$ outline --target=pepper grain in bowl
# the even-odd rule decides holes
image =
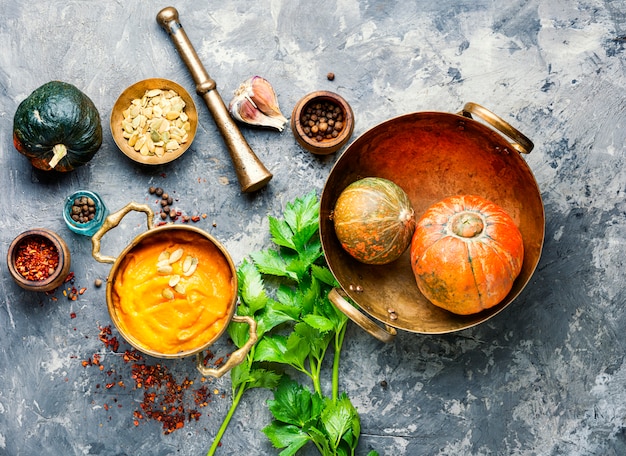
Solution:
[[[291,127],[295,138],[299,144],[307,150],[318,155],[327,155],[335,152],[345,145],[353,133],[354,127],[354,115],[352,109],[345,99],[336,93],[325,91],[315,91],[302,98],[294,107],[291,118]]]
[[[168,231],[166,235],[148,237],[131,249],[124,257],[118,268],[111,286],[111,307],[112,315],[121,331],[133,346],[143,351],[167,357],[191,353],[208,344],[222,333],[229,321],[236,296],[236,286],[231,267],[221,251],[209,240],[189,231]]]
[[[197,129],[198,117],[195,105],[188,92],[180,84],[164,79],[154,78],[137,82],[126,89],[120,96],[113,107],[111,114],[110,126],[113,137],[120,150],[131,159],[141,164],[156,165],[170,162],[181,156],[191,145]]]

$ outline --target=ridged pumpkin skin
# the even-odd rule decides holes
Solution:
[[[411,245],[411,264],[420,291],[432,303],[453,313],[463,315],[473,314],[497,305],[507,296],[522,268],[524,253],[522,235],[512,218],[499,206],[481,197],[472,195],[460,195],[448,198],[430,207],[417,223]]]
[[[19,104],[14,117],[13,132],[14,147],[29,159],[33,166],[44,171],[56,170],[62,172],[70,171],[85,164],[91,160],[102,144],[102,129],[99,112],[90,98],[73,85],[59,81],[51,81],[38,88]]]
[[[340,194],[333,212],[333,221],[336,234],[343,248],[354,258],[364,263],[380,265],[389,263],[397,259],[409,247],[415,226],[415,215],[407,194],[395,183],[386,179],[374,177],[368,177],[352,183]]]

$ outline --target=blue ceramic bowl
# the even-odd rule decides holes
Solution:
[[[80,190],[67,197],[64,204],[63,217],[69,229],[75,233],[88,236],[92,236],[102,225],[108,214],[108,210],[103,200],[97,193],[86,190]],[[86,222],[82,222],[77,221],[72,218],[72,208],[76,200],[83,197],[87,197],[94,201],[95,205],[95,213],[94,218]]]

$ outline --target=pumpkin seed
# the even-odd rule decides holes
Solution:
[[[161,293],[164,298],[169,300],[173,300],[175,296],[173,291],[169,288],[164,288]]]
[[[170,257],[169,258],[169,263],[172,264],[181,259],[183,255],[184,251],[182,248],[178,248],[178,249],[171,253]]]
[[[189,140],[188,135],[183,133],[190,131],[189,117],[184,111],[186,105],[183,99],[173,90],[152,89],[146,91],[142,97],[132,100],[129,107],[123,111],[122,129],[124,138],[128,140],[129,146],[142,155],[153,155],[162,156],[167,152],[171,152],[178,149]]]
[[[169,139],[171,140],[167,142],[165,146],[166,151],[170,151],[178,149],[180,146],[179,142],[174,139]]]
[[[147,91],[145,95],[148,98],[152,98],[157,97],[157,96],[162,94],[164,92],[160,89],[154,89]]]
[[[170,254],[167,250],[163,250],[159,255],[157,259],[158,264],[159,263],[165,260],[168,260],[170,256]]]
[[[181,278],[180,275],[172,275],[169,280],[169,283],[168,283],[170,287],[174,287],[179,283]]]
[[[186,293],[186,288],[185,286],[181,281],[174,286],[174,290],[178,293],[182,295],[185,295]]]
[[[194,257],[188,256],[187,256],[183,264],[183,272],[184,276],[188,277],[192,275],[195,271],[197,268],[198,263],[198,259]]]
[[[167,264],[168,265],[163,265],[157,266],[157,272],[161,274],[169,274],[173,272],[173,269],[171,265]]]

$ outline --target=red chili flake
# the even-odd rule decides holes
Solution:
[[[194,216],[192,216],[191,219],[193,222],[198,222],[200,219],[201,218],[197,215]]]
[[[79,295],[83,295],[87,289],[86,287],[82,287],[78,292]]]
[[[41,281],[45,280],[53,274],[59,265],[59,252],[49,239],[40,236],[35,236],[22,240],[17,248],[15,260],[15,266],[18,272],[26,279],[32,281]]]
[[[74,272],[70,272],[66,278],[65,277],[64,283],[67,283],[73,280],[75,275],[75,273]]]
[[[188,378],[178,381],[165,365],[159,363],[152,365],[145,363],[142,354],[132,348],[122,352],[121,360],[126,364],[130,364],[130,376],[133,382],[132,386],[134,390],[142,390],[143,396],[137,409],[133,411],[133,425],[138,426],[142,420],[153,420],[160,423],[165,434],[169,434],[184,427],[187,422],[199,420],[202,415],[199,409],[208,405],[211,397],[211,393],[205,384],[194,390],[194,380]],[[109,326],[100,327],[99,339],[107,347],[119,352],[119,345]],[[121,388],[126,388],[125,382],[115,374],[115,370],[109,370],[108,375],[113,376],[112,380],[104,385],[108,391],[116,385]],[[97,363],[103,369],[100,355],[94,356],[90,360],[83,363],[84,366]],[[214,356],[209,350],[208,357],[210,360]],[[200,382],[204,383],[206,379],[202,378]]]
[[[71,312],[70,314],[70,318],[73,319],[75,319],[77,315],[76,314],[75,312]]]

